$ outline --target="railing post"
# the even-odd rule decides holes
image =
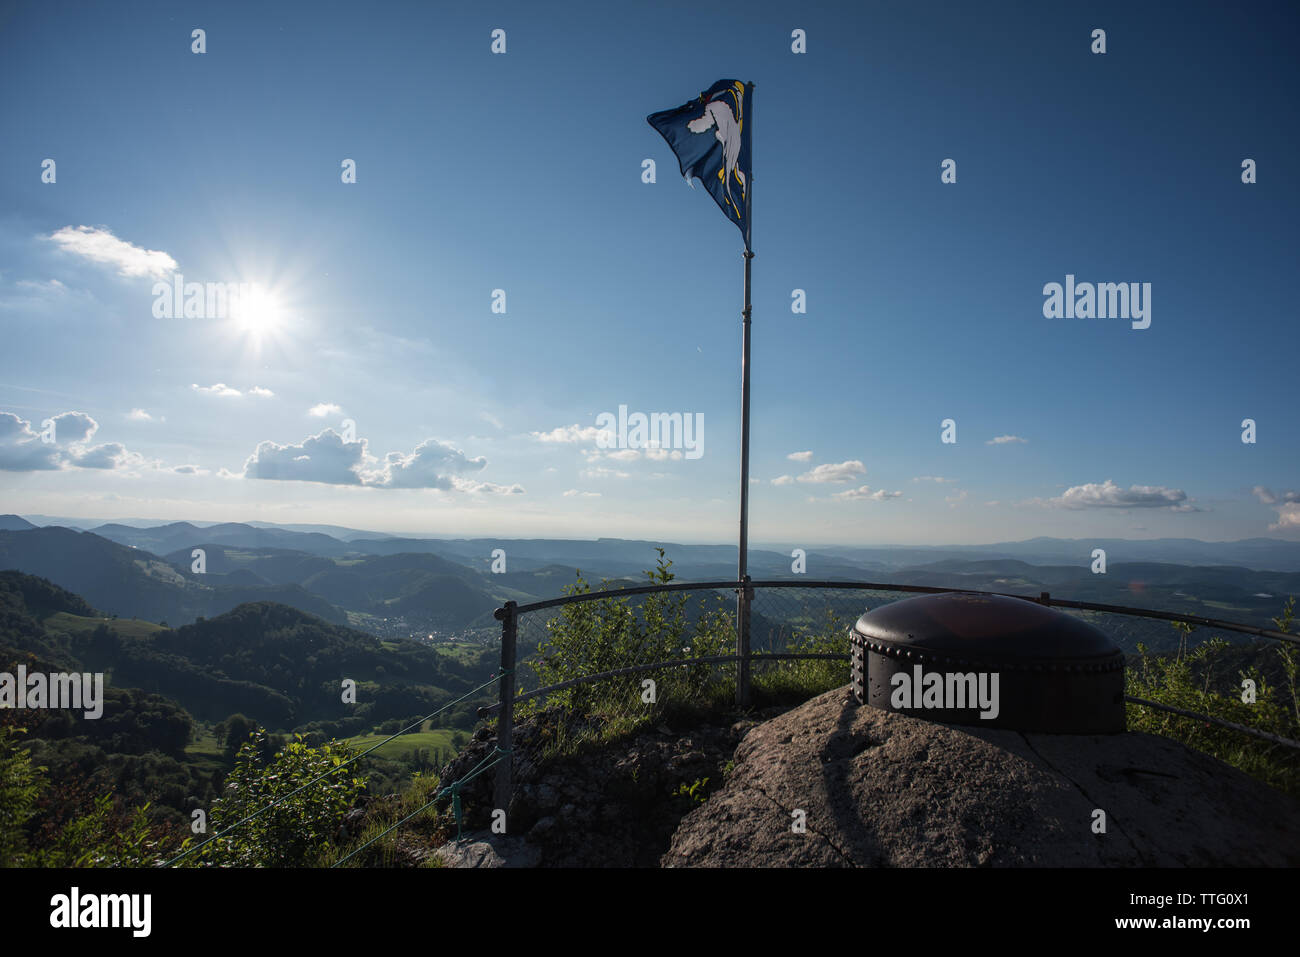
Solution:
[[[517,625],[516,601],[507,601],[504,607],[495,611],[495,617],[502,622],[502,638],[500,658],[499,698],[500,704],[497,727],[497,747],[509,752],[512,748],[513,728],[513,709],[515,694],[515,680]],[[508,752],[498,763],[495,784],[494,805],[507,814],[507,830],[509,826],[509,807],[512,790],[512,776],[513,754]]]
[[[748,706],[750,702],[750,613],[753,590],[749,583],[751,577],[746,574],[741,581],[737,590],[737,636],[736,653],[738,657],[736,699],[738,706]]]

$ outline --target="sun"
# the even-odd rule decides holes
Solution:
[[[279,329],[283,320],[283,309],[275,293],[256,284],[251,284],[247,295],[240,297],[232,311],[232,318],[238,331],[259,340],[271,336]]]

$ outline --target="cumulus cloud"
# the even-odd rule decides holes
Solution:
[[[88,414],[74,410],[53,417],[54,434],[55,444],[65,447],[84,445],[99,429],[98,423]]]
[[[1276,531],[1285,531],[1295,529],[1300,529],[1300,505],[1290,504],[1285,504],[1278,508],[1278,521],[1269,525],[1269,530]]]
[[[203,475],[210,474],[208,470],[192,464],[182,464],[171,468],[170,471],[183,475]]]
[[[125,471],[146,467],[157,468],[159,464],[125,448],[121,443],[113,442],[90,447],[89,442],[99,428],[98,423],[85,412],[71,411],[54,416],[42,423],[40,431],[33,429],[32,423],[8,412],[0,413],[0,471],[44,471],[71,468],[99,469]]]
[[[788,460],[802,462],[807,462],[811,460],[813,455],[813,451],[798,451],[790,453],[786,456]]]
[[[40,435],[31,429],[30,423],[11,413],[3,412],[0,416],[0,470],[19,471],[53,470],[61,467],[59,451],[55,445],[42,443]]]
[[[272,480],[292,480],[344,485],[363,485],[358,471],[365,462],[367,454],[365,441],[346,442],[330,428],[317,435],[309,437],[298,444],[281,445],[269,440],[261,442],[251,456],[245,461],[244,474],[245,478]]]
[[[614,434],[608,430],[600,429],[594,426],[581,426],[574,424],[569,426],[558,427],[548,432],[531,432],[530,434],[539,441],[551,443],[565,443],[594,442],[598,440],[603,433],[611,442],[614,438]]]
[[[1180,512],[1201,511],[1191,501],[1183,490],[1164,487],[1132,485],[1126,490],[1108,479],[1103,483],[1090,483],[1069,488],[1060,496],[1044,500],[1033,500],[1033,503],[1069,509],[1108,508],[1165,508]]]
[[[1270,505],[1300,503],[1300,491],[1288,490],[1275,493],[1269,488],[1262,486],[1255,486],[1251,491],[1260,502]]]
[[[71,464],[83,468],[129,471],[134,469],[159,467],[161,463],[145,459],[144,456],[126,449],[121,443],[114,442],[103,444],[83,451],[71,450]]]
[[[1300,490],[1286,490],[1275,492],[1266,486],[1255,486],[1252,490],[1253,495],[1262,503],[1275,507],[1277,512],[1277,521],[1267,527],[1272,531],[1282,531],[1300,528]]]
[[[883,489],[873,490],[866,484],[857,488],[833,494],[831,498],[839,500],[863,500],[882,501],[901,497],[903,493],[899,491],[889,492]]]
[[[199,393],[214,395],[222,397],[239,397],[242,393],[238,390],[223,383],[217,383],[210,386],[200,386],[196,383],[192,383],[191,388]]]
[[[387,453],[382,468],[364,473],[364,484],[389,488],[437,488],[445,490],[456,488],[455,475],[459,473],[478,471],[487,466],[487,459],[481,456],[471,459],[461,450],[448,443],[428,439],[409,454],[394,452]],[[482,483],[470,483],[473,487],[461,486],[462,490],[480,490]]]
[[[998,445],[1014,443],[1027,444],[1029,440],[1015,435],[1000,435],[989,440],[984,444],[991,445]]]
[[[136,421],[152,421],[153,416],[144,409],[134,408],[128,413],[127,418]]]
[[[254,385],[249,390],[249,394],[258,397],[274,397],[274,391],[258,386]]]
[[[678,450],[671,450],[659,448],[648,448],[643,452],[646,458],[653,461],[661,461],[669,459],[676,461],[682,460],[684,456],[682,451]]]
[[[808,483],[831,483],[848,482],[865,473],[865,466],[859,460],[851,460],[836,464],[820,464],[808,472],[798,476],[797,481]]]
[[[791,475],[781,475],[771,480],[771,484],[775,486],[783,486],[792,484],[796,481]]]
[[[410,453],[390,452],[382,460],[370,455],[366,439],[347,442],[331,428],[327,429],[296,444],[282,445],[269,440],[261,442],[245,462],[242,476],[246,478],[397,489],[434,489],[449,491],[523,494],[524,488],[517,484],[506,486],[462,478],[463,473],[480,471],[487,466],[487,459],[482,456],[471,458],[452,444],[432,439],[425,440]]]
[[[79,226],[75,227],[68,225],[46,237],[65,251],[79,256],[92,262],[112,266],[122,276],[160,278],[178,270],[178,263],[166,252],[144,249],[114,236],[110,230],[100,227]]]
[[[590,498],[601,497],[602,493],[598,492],[594,492],[580,491],[576,489],[569,489],[562,493],[564,497],[585,497]]]
[[[323,417],[333,414],[341,414],[343,410],[339,405],[332,403],[319,403],[308,410],[308,414],[314,417]]]

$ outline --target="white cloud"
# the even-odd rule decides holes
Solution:
[[[422,443],[409,455],[395,452],[388,453],[381,468],[364,473],[364,484],[392,488],[438,488],[446,490],[457,487],[453,477],[457,473],[479,471],[488,465],[486,457],[470,458],[461,450],[448,443],[430,439]],[[477,491],[484,489],[484,483],[469,483],[460,490]]]
[[[78,468],[126,471],[147,467],[156,469],[161,464],[145,458],[116,442],[90,446],[89,442],[99,428],[98,423],[85,412],[71,411],[50,417],[52,430],[43,423],[40,433],[33,429],[31,423],[11,413],[0,413],[0,471],[43,471]],[[42,435],[49,436],[53,441],[43,441]]]
[[[159,468],[162,464],[156,460],[147,460],[141,455],[125,448],[121,443],[114,442],[104,444],[82,451],[72,451],[71,464],[80,468],[128,471],[144,468]]]
[[[487,411],[480,412],[480,417],[499,430],[504,430],[504,425],[498,417]]]
[[[592,479],[605,478],[613,478],[626,479],[631,477],[629,473],[623,471],[613,470],[602,467],[587,469],[580,471],[580,477]]]
[[[558,427],[548,432],[531,432],[530,434],[539,441],[551,443],[564,443],[595,442],[603,434],[612,441],[614,437],[613,433],[608,430],[599,429],[594,426],[580,426],[575,424],[567,427]]]
[[[136,421],[153,421],[153,416],[143,409],[135,408],[128,413],[127,418]]]
[[[144,249],[116,237],[109,229],[84,226],[65,226],[47,237],[64,250],[94,262],[113,266],[121,276],[135,277],[149,276],[160,278],[178,269],[178,263],[166,252]]]
[[[1069,488],[1061,496],[1044,500],[1032,500],[1030,504],[1038,504],[1075,510],[1093,508],[1167,508],[1178,512],[1201,511],[1191,501],[1183,490],[1164,487],[1132,485],[1127,489],[1118,486],[1108,478],[1103,484],[1090,483]]]
[[[176,465],[169,470],[175,473],[183,475],[205,475],[210,474],[210,470],[191,464]]]
[[[598,492],[594,492],[580,491],[576,489],[568,489],[563,494],[564,497],[573,497],[577,496],[590,498],[601,497],[602,493]]]
[[[1276,493],[1264,486],[1255,486],[1251,491],[1259,501],[1268,505],[1300,503],[1300,491],[1288,490]]]
[[[644,452],[647,459],[654,461],[661,461],[670,459],[676,461],[682,460],[684,456],[682,450],[671,450],[659,448],[647,448]]]
[[[39,434],[32,430],[29,422],[11,413],[1,412],[0,417],[0,470],[19,471],[54,470],[62,467],[58,448],[54,445],[42,443]]]
[[[1300,529],[1300,505],[1292,504],[1285,504],[1278,508],[1278,521],[1269,525],[1269,530],[1276,531],[1295,529]]]
[[[517,483],[507,486],[491,483],[469,481],[458,477],[452,477],[453,485],[457,491],[472,493],[511,494],[525,494],[525,489]]]
[[[775,486],[782,486],[794,484],[795,480],[791,475],[781,475],[771,480],[771,484]]]
[[[866,500],[881,501],[901,497],[903,493],[899,491],[889,492],[883,489],[873,491],[869,486],[863,485],[858,488],[846,490],[832,495],[833,500]]]
[[[937,484],[942,484],[953,483],[958,480],[954,478],[948,478],[936,476],[927,476],[914,477],[911,482],[933,482]]]
[[[322,402],[310,408],[307,413],[310,416],[323,418],[328,415],[335,414],[341,414],[343,410],[339,405],[332,403],[326,403]]]
[[[1261,503],[1276,507],[1278,520],[1267,527],[1272,531],[1282,531],[1300,527],[1300,490],[1287,490],[1276,492],[1266,486],[1255,486],[1251,491]]]
[[[249,394],[258,397],[274,397],[275,393],[271,390],[255,385],[249,389]]]
[[[77,411],[63,413],[53,417],[55,439],[57,445],[65,447],[82,445],[90,440],[93,435],[98,431],[98,423],[92,417],[85,413]]]
[[[954,494],[946,496],[945,500],[951,508],[955,508],[959,504],[967,499],[969,493],[964,490],[955,490]]]
[[[997,445],[1013,443],[1025,444],[1029,443],[1027,439],[1014,435],[1000,435],[989,440],[984,444],[991,445]]]
[[[802,462],[807,462],[811,460],[813,455],[813,451],[799,451],[790,453],[786,456],[788,460]]]
[[[260,443],[252,455],[244,463],[244,477],[253,479],[305,481],[341,485],[363,485],[358,471],[367,458],[365,440],[346,443],[330,428],[317,435],[309,437],[296,445],[282,445],[268,440]]]
[[[851,460],[836,464],[823,464],[797,477],[799,482],[818,483],[848,482],[865,473],[865,467],[861,461],[855,460]]]
[[[242,393],[238,390],[228,386],[223,383],[217,383],[211,386],[200,386],[196,383],[192,383],[192,389],[198,392],[223,397],[239,397]]]
[[[243,477],[252,479],[302,481],[325,484],[397,489],[435,489],[449,491],[521,494],[525,491],[519,484],[505,486],[462,478],[460,473],[480,471],[489,463],[483,456],[471,458],[451,444],[432,439],[425,440],[410,453],[390,452],[382,460],[370,455],[366,439],[346,443],[333,429],[328,428],[317,435],[308,437],[298,444],[282,445],[268,440],[261,442],[244,464]]]

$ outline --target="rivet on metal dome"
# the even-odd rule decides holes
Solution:
[[[1077,618],[1030,600],[955,592],[920,596],[891,603],[862,614],[851,634],[853,690],[859,703],[939,722],[1052,733],[1115,733],[1125,731],[1124,655],[1103,631]]]

